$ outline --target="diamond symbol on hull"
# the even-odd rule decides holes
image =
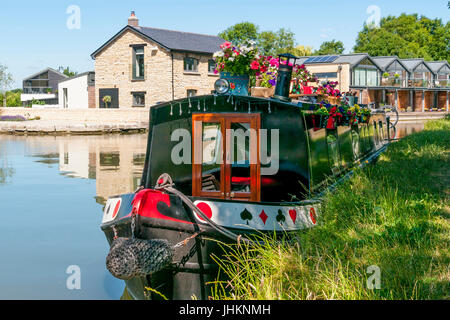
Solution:
[[[263,210],[259,216],[263,222],[265,226],[266,220],[267,222],[268,217],[264,210]]]

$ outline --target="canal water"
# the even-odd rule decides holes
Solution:
[[[146,152],[146,134],[126,135],[41,137],[0,135],[0,299],[120,299],[124,291],[124,282],[113,278],[105,268],[105,258],[110,248],[100,228],[104,203],[108,196],[134,191],[139,186]]]
[[[52,137],[48,136],[18,136],[0,135],[0,299],[120,299],[124,292],[124,282],[113,278],[105,268],[105,260],[109,247],[100,227],[104,203],[108,196],[132,192],[139,186],[145,158],[147,134],[133,135],[73,136]],[[399,138],[424,129],[422,124],[401,124],[397,126]]]

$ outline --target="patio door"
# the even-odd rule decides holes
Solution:
[[[216,198],[231,200],[254,201],[260,201],[260,186],[261,182],[260,175],[259,142],[260,114],[196,114],[192,116],[193,139],[193,196]]]

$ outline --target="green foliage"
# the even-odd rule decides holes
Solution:
[[[6,94],[6,107],[18,107],[22,105],[21,98],[22,89],[16,89],[15,90],[7,91]],[[0,100],[2,106],[3,104],[4,98],[4,94],[0,93]]]
[[[314,52],[314,55],[324,55],[337,54],[341,54],[345,51],[344,45],[342,41],[337,41],[333,39],[334,40],[323,42],[318,50]]]
[[[296,49],[295,34],[291,31],[282,27],[277,31],[265,31],[259,32],[259,27],[252,23],[248,22],[242,22],[230,27],[219,34],[219,36],[235,45],[237,45],[246,41],[251,40],[256,42],[259,49],[263,55],[270,56],[275,56],[281,53],[294,53]]]
[[[364,24],[363,30],[358,35],[354,49],[355,52],[366,52],[372,56],[385,56],[396,55],[402,58],[423,58],[427,60],[450,60],[450,53],[448,46],[450,39],[450,22],[444,24],[441,19],[429,19],[423,16],[420,17],[416,14],[403,14],[398,17],[390,16],[382,18],[379,29]]]
[[[228,28],[224,32],[219,33],[219,37],[232,43],[237,45],[238,44],[243,43],[248,40],[256,41],[258,38],[258,27],[254,24],[250,22],[242,22],[234,25]]]
[[[271,237],[264,237],[262,244],[257,246],[237,245],[224,245],[225,256],[217,260],[221,271],[231,281],[223,282],[217,281],[213,296],[218,299],[294,299],[450,299],[450,276],[448,267],[450,263],[450,232],[448,198],[448,183],[450,176],[450,118],[426,123],[425,130],[391,144],[375,165],[356,170],[351,178],[326,195],[317,227],[300,233],[290,243]],[[373,290],[367,288],[368,266],[378,266],[381,271],[381,289]]]
[[[64,74],[69,77],[72,77],[78,74],[78,72],[71,70],[68,66],[66,67],[60,66],[58,69],[59,72]]]

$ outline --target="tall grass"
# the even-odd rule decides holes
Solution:
[[[219,260],[221,273],[226,274],[230,281],[216,283],[213,295],[216,299],[435,299],[450,299],[450,223],[449,195],[450,177],[450,122],[448,118],[427,123],[424,131],[412,135],[392,144],[375,165],[356,171],[352,177],[326,196],[318,227],[298,234],[295,243],[279,242],[267,236],[263,245],[255,247],[240,245],[226,247],[227,255]],[[381,272],[380,289],[368,289],[368,266],[378,266]]]

